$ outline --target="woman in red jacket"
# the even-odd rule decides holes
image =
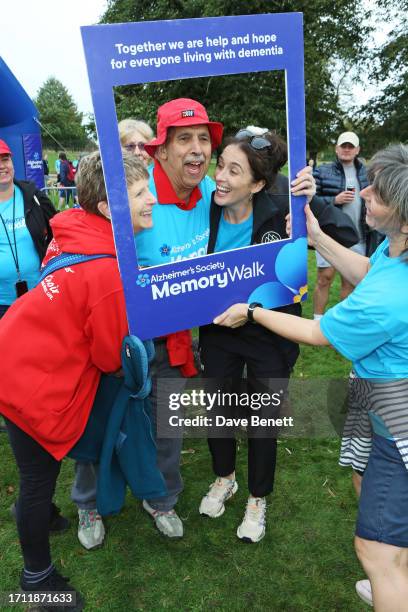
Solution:
[[[100,155],[96,152],[81,160],[77,178],[77,189],[82,208],[68,210],[56,216],[51,222],[54,238],[49,248],[48,257],[64,252],[71,253],[112,255],[55,271],[9,308],[0,325],[0,351],[8,357],[3,363],[2,380],[6,381],[0,391],[0,413],[5,417],[10,440],[20,474],[20,491],[16,508],[17,524],[24,560],[21,584],[24,591],[75,591],[58,572],[51,561],[49,543],[49,528],[52,498],[62,459],[75,444],[84,431],[93,403],[101,373],[114,372],[121,367],[120,351],[123,337],[128,333],[124,295],[117,263]],[[142,163],[135,156],[125,156],[124,163],[132,225],[135,232],[152,226],[152,209],[155,199],[148,189],[148,175]],[[68,610],[81,610],[84,602],[77,592],[76,603],[68,598]]]

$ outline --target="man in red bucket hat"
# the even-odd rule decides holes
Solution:
[[[213,151],[221,144],[223,129],[222,123],[210,121],[203,105],[193,99],[179,98],[168,102],[159,107],[157,115],[157,137],[143,146],[155,163],[149,169],[149,190],[155,195],[158,205],[153,208],[154,228],[145,230],[136,240],[138,264],[145,267],[206,255],[209,232],[209,214],[211,195],[216,186],[211,178],[206,176]],[[178,538],[183,536],[183,524],[174,509],[183,486],[180,470],[182,438],[162,438],[157,436],[158,466],[165,478],[168,494],[165,498],[144,500],[143,507],[152,516],[159,531],[168,537]],[[153,418],[157,421],[157,412],[168,407],[168,401],[162,408],[158,407],[157,394],[158,383],[161,397],[168,397],[166,379],[180,379],[180,388],[171,391],[182,390],[182,379],[196,374],[190,331],[183,331],[155,340],[155,360],[152,365],[153,388],[151,398]],[[96,507],[96,501],[90,499],[95,488],[95,477],[87,465],[77,464],[75,481],[72,498],[74,502]],[[103,537],[93,538],[92,544],[99,546],[102,542]]]
[[[145,145],[145,148],[153,157],[157,146],[165,143],[167,138],[167,131],[169,127],[200,125],[207,125],[209,129],[211,140],[213,145],[213,149],[217,148],[221,142],[223,130],[223,125],[218,122],[210,122],[205,107],[197,101],[186,98],[180,98],[168,102],[159,107],[157,115],[157,137]]]
[[[159,107],[157,115],[157,137],[145,145],[145,150],[154,160],[154,164],[150,171],[150,186],[156,194],[159,203],[157,217],[158,227],[153,231],[148,231],[146,237],[136,241],[138,262],[141,266],[152,266],[198,256],[205,255],[208,241],[210,196],[215,187],[214,182],[206,175],[211,159],[212,151],[220,145],[222,137],[223,127],[221,123],[210,121],[203,105],[193,99],[179,98],[166,103]]]
[[[157,197],[159,212],[153,216],[158,225],[154,231],[148,229],[146,237],[136,241],[138,264],[144,266],[151,266],[206,255],[209,232],[209,212],[211,196],[215,186],[211,178],[206,176],[213,151],[221,144],[223,129],[222,123],[210,121],[203,105],[193,99],[179,98],[166,103],[159,107],[157,117],[157,137],[145,145],[145,149],[155,161],[151,170],[150,187]],[[183,533],[183,524],[173,509],[183,488],[179,465],[183,438],[166,439],[158,437],[158,464],[165,478],[168,491],[167,498],[143,501],[143,506],[152,516],[158,529],[168,537],[181,537]],[[170,335],[155,341],[156,360],[153,366],[154,377],[152,403],[154,412],[157,413],[157,383],[164,378],[182,378],[196,374],[191,346],[190,331]]]

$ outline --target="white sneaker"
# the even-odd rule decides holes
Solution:
[[[100,547],[103,543],[105,535],[105,529],[101,518],[96,509],[78,509],[79,520],[78,533],[78,538],[83,547],[89,550]]]
[[[253,543],[258,542],[265,536],[266,512],[266,502],[265,498],[261,498],[249,497],[244,518],[237,530],[237,537],[246,542],[251,542]]]
[[[209,492],[202,498],[199,509],[200,514],[208,516],[212,518],[216,518],[220,516],[224,513],[225,509],[224,503],[234,495],[238,489],[238,485],[236,480],[231,480],[224,477],[218,477],[215,482],[210,485]]]
[[[157,529],[163,534],[171,538],[179,538],[183,537],[184,528],[181,520],[174,509],[167,511],[163,511],[157,510],[151,507],[145,499],[142,503],[144,509],[153,517]]]
[[[360,580],[356,582],[355,588],[358,595],[364,602],[373,607],[373,602],[371,584],[368,579],[363,579],[365,580]]]

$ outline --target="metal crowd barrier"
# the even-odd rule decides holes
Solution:
[[[55,185],[51,185],[53,186],[48,186],[41,189],[49,198],[57,210],[64,210],[68,208],[72,208],[75,202],[76,191],[76,187],[59,187]],[[61,198],[60,192],[64,194]]]

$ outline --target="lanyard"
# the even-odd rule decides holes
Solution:
[[[0,213],[0,218],[3,224],[6,235],[15,265],[18,278],[19,282],[21,278],[18,259],[17,246],[15,232],[15,188],[13,194],[13,225],[12,223],[13,232],[14,250],[10,238],[5,221]]]

